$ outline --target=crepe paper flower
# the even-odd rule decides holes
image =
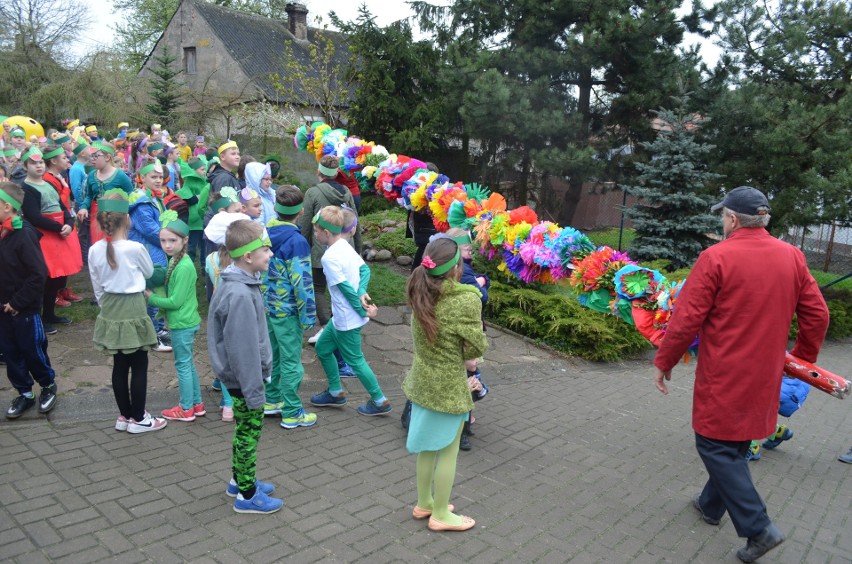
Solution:
[[[482,202],[482,206],[483,208],[493,212],[504,211],[507,209],[506,199],[500,194],[495,192],[490,195],[487,200]]]
[[[233,203],[237,203],[239,201],[239,197],[235,188],[230,186],[222,188],[220,195],[222,197],[227,198],[233,202]]]
[[[240,190],[239,194],[239,198],[241,203],[245,203],[249,201],[260,197],[258,193],[254,190],[248,187],[247,187]]]
[[[162,212],[159,217],[161,226],[165,228],[169,223],[179,220],[178,212],[169,209]]]
[[[643,268],[632,264],[622,267],[614,276],[616,294],[622,298],[629,300],[640,298],[653,287],[664,278],[659,272],[651,269]]]
[[[427,255],[422,258],[421,265],[425,267],[426,268],[434,268],[436,267],[436,263]]]
[[[303,125],[296,130],[294,137],[294,143],[296,147],[299,151],[305,151],[307,147],[308,141],[308,130],[307,126]]]
[[[618,252],[609,247],[604,246],[591,253],[576,265],[571,278],[572,286],[581,287],[585,290],[595,290],[601,288],[614,290],[614,276],[619,269],[627,264],[634,264],[625,253]]]
[[[471,200],[475,200],[477,203],[481,203],[489,197],[490,191],[489,189],[476,183],[472,183],[463,185],[465,190]]]
[[[513,210],[509,211],[509,220],[511,224],[517,224],[523,222],[530,224],[534,224],[538,223],[538,217],[534,210],[533,210],[527,206],[522,206]]]

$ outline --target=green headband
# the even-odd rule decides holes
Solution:
[[[143,177],[150,172],[156,169],[158,163],[152,163],[142,167],[139,171],[140,178],[141,177]]]
[[[456,237],[452,237],[452,240],[456,242],[459,246],[464,245],[468,245],[472,244],[471,236],[467,233]]]
[[[153,151],[162,150],[164,146],[160,143],[155,143],[148,146],[148,152]]]
[[[431,276],[436,277],[441,276],[448,272],[457,265],[460,258],[460,249],[457,247],[456,253],[452,259],[443,264],[430,268],[424,267],[427,273]]]
[[[74,147],[72,151],[74,155],[79,155],[81,152],[90,147],[90,145],[84,142],[80,142]]]
[[[326,167],[319,163],[318,167],[318,171],[327,177],[331,178],[336,177],[337,173],[337,168],[332,168]]]
[[[100,198],[97,203],[99,211],[117,213],[128,214],[129,210],[129,201],[125,199],[108,199]]]
[[[303,208],[304,204],[300,203],[294,206],[284,206],[276,202],[274,207],[275,211],[285,216],[289,216],[298,214]]]
[[[257,238],[249,243],[228,252],[232,258],[240,258],[246,254],[263,247],[271,247],[271,241],[267,238]]]
[[[67,142],[71,141],[73,139],[69,136],[64,134],[55,139],[54,142],[55,144],[60,145]]]
[[[343,231],[343,227],[334,225],[328,222],[321,217],[321,212],[317,212],[317,213],[312,220],[312,223],[316,224],[325,229],[335,234],[339,234]]]
[[[218,212],[221,208],[222,209],[226,208],[235,203],[233,200],[227,197],[221,197],[213,203],[211,207],[214,212]]]
[[[31,145],[29,149],[21,156],[21,161],[25,161],[29,159],[36,161],[42,160],[43,155],[40,149],[35,145]]]
[[[53,149],[52,149],[45,153],[44,153],[43,157],[46,159],[51,159],[63,153],[64,153],[64,149],[61,147],[57,147]]]
[[[16,156],[17,152],[17,150],[13,148],[9,148],[11,149],[5,149],[3,152],[4,156],[8,157],[15,156]]]
[[[108,145],[99,141],[94,141],[91,146],[96,150],[100,150],[105,152],[111,155],[115,155],[115,149]]]
[[[9,132],[10,137],[26,137],[26,133],[22,129],[18,128],[14,128]]]
[[[0,199],[11,205],[16,212],[20,211],[21,203],[16,200],[9,194],[5,190],[0,190]]]

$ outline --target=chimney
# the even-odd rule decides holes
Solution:
[[[297,40],[307,41],[307,18],[308,10],[304,4],[292,2],[285,5],[285,11],[288,16],[288,27],[290,32],[294,35]]]

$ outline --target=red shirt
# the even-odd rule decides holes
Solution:
[[[725,240],[704,251],[699,257],[682,290],[654,363],[662,371],[670,370],[676,365],[696,336],[700,338],[693,402],[693,428],[698,434],[712,439],[735,441],[762,439],[776,430],[781,381],[792,314],[797,313],[799,331],[793,354],[811,362],[815,362],[827,329],[829,318],[828,310],[819,288],[808,270],[804,255],[796,248],[773,237],[763,228],[739,228]]]
[[[353,173],[347,174],[340,170],[339,169],[335,180],[339,183],[347,187],[353,196],[360,195],[360,186],[358,182],[355,178]]]

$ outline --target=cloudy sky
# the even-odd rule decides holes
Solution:
[[[414,15],[405,0],[303,0],[309,11],[309,25],[316,25],[315,17],[320,16],[329,24],[327,13],[333,11],[344,20],[355,20],[360,4],[366,4],[371,13],[375,15],[377,25],[383,26],[399,19]],[[119,17],[113,13],[111,0],[87,0],[86,4],[93,18],[93,22],[87,33],[81,33],[77,35],[75,54],[82,55],[91,50],[110,45],[114,34],[112,28]],[[703,57],[712,65],[718,59],[720,50],[702,38],[690,35],[687,39],[688,44],[700,43]],[[685,0],[681,12],[687,12],[691,6],[691,0]],[[446,4],[450,0],[436,1],[432,3]]]

